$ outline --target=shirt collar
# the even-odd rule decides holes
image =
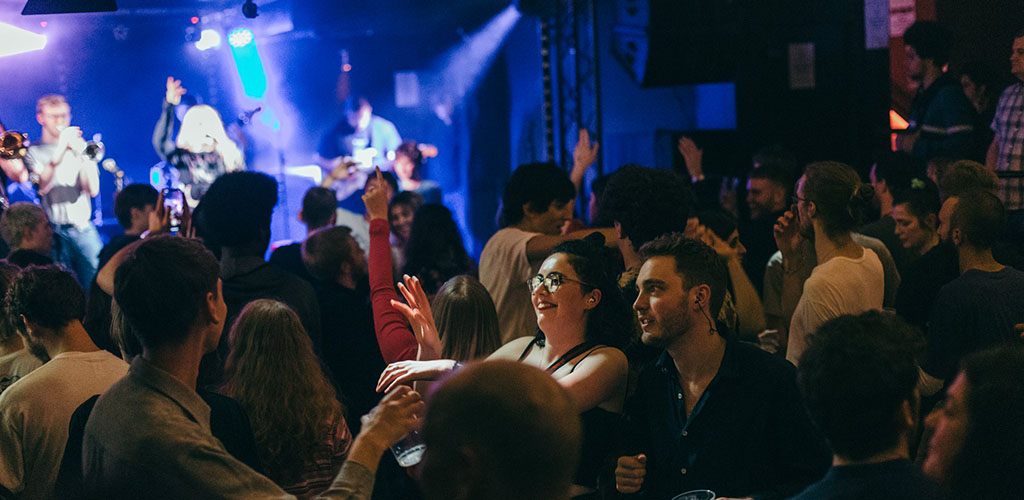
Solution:
[[[739,368],[735,359],[735,348],[736,340],[731,336],[726,338],[726,347],[721,364],[715,378],[739,378]],[[679,377],[673,359],[667,351],[664,351],[655,363],[656,367],[663,373],[676,379]]]
[[[129,371],[130,377],[164,395],[181,407],[190,418],[200,424],[206,431],[210,431],[210,408],[194,389],[185,386],[177,379],[148,361],[141,356],[137,356],[132,362]]]

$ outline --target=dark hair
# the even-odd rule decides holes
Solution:
[[[389,171],[382,171],[381,174],[382,178],[391,188],[393,193],[399,193],[399,189],[398,182],[397,178],[393,172]],[[367,186],[376,179],[375,175],[369,175],[364,185],[364,190],[366,186]]]
[[[931,59],[937,67],[942,67],[948,62],[953,43],[953,34],[941,24],[935,21],[917,21],[908,28],[903,35],[904,45],[912,47],[921,59]]]
[[[409,159],[413,166],[412,175],[412,179],[419,180],[420,178],[420,171],[424,161],[423,155],[418,146],[417,141],[408,140],[401,143],[395,151],[396,157],[400,155]]]
[[[924,169],[919,159],[906,152],[883,152],[875,159],[874,170],[876,181],[885,181],[887,189],[895,197],[902,191],[910,188],[912,179],[923,176]]]
[[[980,249],[989,249],[993,247],[1003,232],[1005,221],[1005,209],[1000,199],[988,191],[975,190],[960,195],[950,218],[950,229],[960,229],[965,244]]]
[[[502,228],[513,226],[521,222],[525,215],[522,205],[527,204],[531,210],[538,212],[546,212],[553,202],[567,203],[576,197],[576,189],[565,172],[553,163],[547,163],[531,163],[520,165],[514,172],[506,184],[499,213],[498,226]]]
[[[585,338],[588,342],[622,348],[628,342],[633,331],[633,314],[625,300],[617,283],[618,269],[614,252],[604,246],[603,234],[594,232],[583,239],[566,241],[556,246],[549,255],[553,255],[561,253],[567,255],[569,262],[581,281],[601,291],[601,298],[598,304],[590,311],[585,328]]]
[[[820,217],[823,223],[826,236],[833,237],[849,231],[859,224],[874,195],[873,189],[868,185],[862,183],[857,173],[848,165],[838,162],[818,162],[808,165],[804,173],[803,196],[806,200],[815,204],[816,210],[816,217]]]
[[[588,214],[591,227],[610,227],[615,223],[606,216],[606,210],[603,209],[603,196],[612,174],[605,174],[597,177],[591,182],[591,194],[595,201],[593,208],[593,213]]]
[[[394,196],[389,203],[389,220],[391,209],[396,206],[401,205],[410,207],[415,214],[425,202],[423,195],[414,191],[401,191],[394,195]]]
[[[941,207],[938,190],[934,183],[930,179],[924,178],[916,178],[911,180],[910,185],[908,189],[900,190],[894,194],[893,206],[906,204],[910,213],[921,222],[925,221],[928,215],[935,215],[937,225],[937,217]],[[933,231],[937,227],[931,227]]]
[[[669,256],[675,259],[677,273],[682,276],[684,285],[689,288],[703,284],[709,286],[711,291],[709,316],[717,318],[722,306],[728,282],[728,273],[725,261],[710,247],[703,242],[685,237],[682,233],[671,233],[657,238],[640,248],[640,256],[644,260],[659,256]]]
[[[163,235],[145,239],[130,251],[115,272],[114,297],[132,330],[142,346],[151,349],[177,342],[187,337],[197,322],[207,316],[206,306],[208,293],[217,294],[219,266],[213,255],[197,240]]]
[[[946,168],[939,179],[939,186],[942,196],[946,198],[959,195],[974,190],[983,190],[994,193],[998,187],[998,177],[984,165],[972,160],[961,160],[953,163]]]
[[[620,225],[622,237],[629,239],[635,249],[664,234],[684,231],[694,199],[684,180],[674,172],[633,165],[625,165],[614,173],[608,183],[602,201],[602,211],[604,216]]]
[[[1024,347],[1017,345],[1006,345],[971,354],[962,363],[962,371],[967,381],[966,396],[967,428],[962,447],[950,466],[948,481],[952,494],[949,498],[965,498],[972,497],[1010,500],[1018,498],[1024,486],[1024,476],[1016,472],[1024,469],[1024,455],[1021,445],[1024,440]]]
[[[341,264],[354,262],[353,249],[352,245],[354,241],[351,229],[346,226],[333,226],[319,229],[308,236],[301,246],[301,253],[303,262],[307,270],[314,278],[325,281],[332,282],[336,281],[341,274]]]
[[[458,275],[445,282],[436,293],[431,304],[433,316],[442,344],[441,358],[465,361],[487,357],[501,346],[500,329],[494,303],[486,288],[474,277],[467,275]]]
[[[984,86],[987,94],[998,96],[999,90],[999,72],[994,69],[992,65],[982,60],[976,59],[968,61],[961,66],[959,71],[961,76],[966,76],[974,83],[976,87]]]
[[[788,193],[795,182],[795,178],[790,168],[784,167],[769,163],[760,166],[751,170],[748,176],[749,179],[761,179],[773,182],[779,185]]]
[[[197,211],[196,218],[204,238],[211,244],[222,247],[238,247],[261,244],[264,252],[269,241],[272,213],[278,199],[278,185],[273,178],[263,173],[245,171],[228,173],[221,176],[211,185],[201,200]]]
[[[7,294],[5,304],[8,312],[14,319],[16,325],[23,326],[18,316],[23,315],[25,320],[49,329],[59,330],[75,320],[81,321],[85,314],[85,293],[72,274],[57,265],[48,266],[31,266],[20,271],[11,284]]]
[[[0,302],[3,308],[0,312],[0,344],[6,341],[19,333],[12,313],[6,309],[6,302]],[[4,261],[0,261],[0,297],[6,298],[7,293],[18,274],[20,269],[16,266]]]
[[[157,190],[148,184],[140,183],[135,183],[124,187],[122,191],[118,193],[114,200],[114,211],[119,224],[126,229],[130,228],[132,222],[130,209],[135,208],[141,210],[147,205],[155,205],[157,201],[159,194]]]
[[[46,266],[54,264],[54,260],[48,256],[32,250],[26,249],[17,249],[10,253],[6,259],[7,262],[20,268],[26,268],[32,266]]]
[[[402,273],[419,277],[426,293],[433,294],[437,292],[440,286],[454,276],[462,274],[475,274],[477,267],[464,248],[462,237],[450,211],[441,204],[425,204],[416,211],[409,239],[405,247],[405,264]]]
[[[324,187],[312,187],[305,194],[302,201],[302,217],[304,222],[308,228],[314,229],[326,226],[330,223],[331,216],[334,215],[337,208],[337,201],[335,191]]]
[[[901,409],[904,402],[909,402],[916,413],[918,403],[915,393],[918,377],[916,358],[924,343],[920,333],[897,316],[875,310],[857,315],[843,315],[824,323],[809,339],[807,348],[800,359],[798,376],[805,403],[820,430],[824,433],[836,455],[851,460],[862,460],[892,448],[897,444],[900,434],[907,430],[900,425]]]

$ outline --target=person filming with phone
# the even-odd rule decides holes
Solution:
[[[86,154],[87,144],[79,127],[71,125],[71,110],[64,96],[50,94],[40,98],[37,103],[37,121],[42,127],[40,140],[31,145],[25,158],[25,164],[32,175],[38,177],[38,195],[55,232],[68,240],[68,264],[74,272],[79,283],[84,287],[89,285],[97,271],[98,258],[102,245],[98,232],[91,221],[92,213],[91,198],[100,194],[99,174],[96,162]]]

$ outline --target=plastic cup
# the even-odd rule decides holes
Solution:
[[[694,490],[682,493],[672,498],[672,500],[715,500],[717,497],[714,491],[704,489],[700,489],[698,490]]]
[[[413,430],[404,438],[390,447],[399,465],[403,467],[410,467],[419,463],[425,450],[425,445],[418,430]]]

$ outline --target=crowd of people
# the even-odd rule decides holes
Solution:
[[[551,163],[521,164],[506,183],[497,224],[477,263],[465,250],[457,225],[432,184],[418,174],[422,150],[396,141],[395,175],[376,169],[357,189],[365,216],[339,207],[335,182],[351,182],[352,166],[338,149],[348,140],[379,141],[392,134],[362,99],[351,111],[351,129],[321,146],[327,177],[305,194],[299,218],[308,228],[305,240],[270,250],[270,225],[279,190],[272,176],[246,170],[239,149],[211,136],[170,140],[174,109],[185,90],[171,77],[153,146],[191,174],[183,215],[175,222],[162,192],[141,183],[124,187],[114,202],[124,233],[93,253],[70,216],[78,211],[62,193],[90,194],[95,164],[79,158],[66,104],[48,97],[39,107],[46,142],[24,161],[39,174],[43,204],[14,203],[0,215],[0,234],[11,251],[0,267],[0,498],[148,498],[601,499],[608,498],[833,499],[1019,498],[1024,464],[1024,294],[1023,249],[1024,31],[1014,40],[1013,73],[1020,80],[1000,95],[987,139],[974,134],[976,107],[995,104],[960,87],[978,89],[977,73],[957,81],[943,70],[950,50],[942,27],[922,21],[906,34],[911,73],[921,84],[907,132],[870,166],[818,160],[804,165],[776,146],[755,155],[742,196],[721,194],[696,142],[680,139],[685,173],[628,164],[594,180],[585,223],[575,203],[599,149],[582,130],[569,172]],[[93,268],[55,263],[55,247],[91,253]],[[194,106],[182,124],[217,118]],[[975,161],[985,140],[990,164]]]

